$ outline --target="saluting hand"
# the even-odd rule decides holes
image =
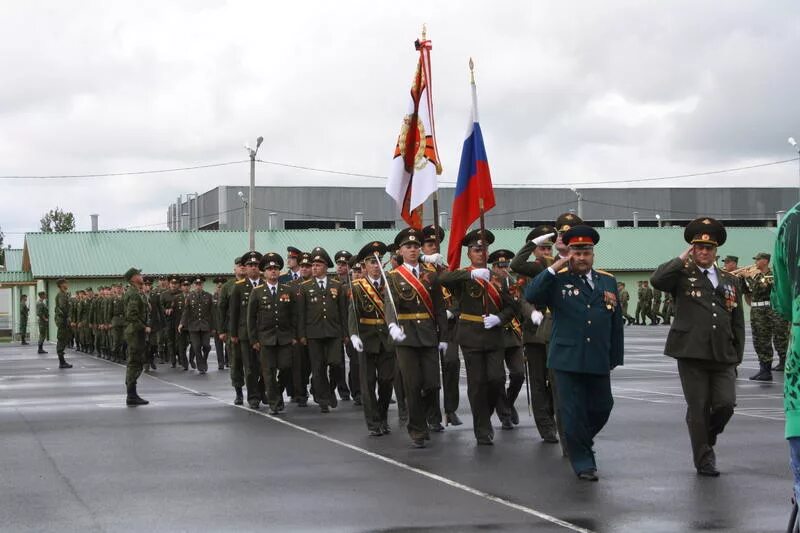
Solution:
[[[678,257],[684,262],[687,260],[693,249],[693,245],[691,245]]]
[[[566,264],[567,266],[572,257],[572,252],[570,249],[565,257],[559,257],[550,267],[556,272],[560,271]]]

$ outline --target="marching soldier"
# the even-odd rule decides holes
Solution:
[[[137,395],[137,380],[141,375],[146,364],[145,357],[145,337],[151,331],[147,322],[147,302],[142,294],[144,282],[141,275],[141,271],[135,268],[131,268],[125,273],[124,278],[130,285],[123,298],[123,303],[125,310],[125,337],[128,348],[128,356],[125,382],[127,391],[126,404],[129,406],[146,405],[150,403]]]
[[[228,365],[228,355],[224,341],[222,338],[222,324],[220,318],[220,301],[222,289],[227,281],[225,277],[214,277],[215,290],[212,296],[212,310],[214,317],[214,321],[216,329],[211,333],[214,341],[218,364],[218,370],[223,371]]]
[[[68,300],[70,313],[68,318],[69,332],[67,344],[72,348],[73,347],[78,350],[80,349],[80,345],[78,335],[78,312],[79,294],[77,293],[73,296],[67,294],[67,298]]]
[[[691,246],[679,256],[659,266],[651,278],[653,285],[661,290],[672,293],[675,299],[675,319],[670,328],[665,347],[665,354],[677,359],[680,379],[687,405],[686,419],[693,452],[694,465],[699,475],[714,477],[719,476],[714,449],[717,439],[734,412],[736,367],[742,361],[745,335],[741,295],[733,276],[715,268],[716,249],[726,242],[726,230],[718,220],[706,217],[693,220],[685,227],[684,238]]]
[[[187,304],[187,300],[190,290],[191,285],[188,279],[182,279],[180,286],[180,293],[173,301],[173,306],[175,317],[176,343],[178,354],[178,361],[183,367],[183,371],[188,371],[189,366],[196,369],[195,353],[191,346],[188,331],[183,331],[180,327],[180,322]],[[189,350],[189,355],[187,359],[187,347]]]
[[[655,319],[653,321],[652,308],[652,304],[654,296],[653,291],[646,279],[642,283],[642,294],[643,300],[641,306],[641,325],[646,325],[646,319],[650,319],[650,325],[656,325]]]
[[[43,345],[47,337],[48,333],[49,312],[47,305],[46,294],[43,290],[38,293],[38,299],[36,310],[38,325],[38,354],[47,354],[48,352],[43,349]]]
[[[460,368],[459,345],[448,337],[447,350],[440,353],[440,359],[442,386],[442,395],[444,400],[445,420],[446,425],[461,425],[462,423],[456,412],[458,408],[460,399]],[[434,273],[444,271],[444,258],[439,252],[439,244],[445,239],[445,231],[440,227],[434,224],[422,228],[423,238],[420,260],[423,270]],[[442,295],[448,322],[448,334],[451,338],[457,322],[458,310],[452,294],[446,287],[441,286]],[[430,431],[443,432],[440,398],[437,393],[427,418]]]
[[[664,320],[664,325],[670,325],[673,312],[673,298],[671,294],[665,291],[664,296],[664,303],[662,309],[662,316]]]
[[[626,322],[626,325],[630,325],[635,322],[633,317],[628,314],[628,309],[630,298],[628,291],[626,290],[626,286],[624,282],[618,282],[618,292],[620,300],[620,304],[623,318]]]
[[[205,374],[208,369],[208,356],[210,352],[210,336],[215,327],[212,298],[211,294],[204,290],[203,285],[206,277],[198,276],[194,280],[194,291],[190,292],[186,298],[185,306],[182,313],[178,330],[179,334],[184,330],[188,331],[192,349],[196,357],[197,368],[200,374]]]
[[[149,340],[151,359],[152,364],[151,368],[155,369],[155,359],[157,355],[160,363],[166,363],[164,356],[163,346],[162,342],[164,338],[162,332],[165,326],[165,317],[160,302],[162,290],[161,278],[158,279],[156,288],[150,288],[149,298],[148,302],[150,311],[150,321],[151,331],[149,335]]]
[[[593,446],[594,438],[608,420],[613,404],[610,381],[610,370],[623,363],[623,328],[621,312],[619,307],[616,281],[612,275],[593,268],[595,246],[599,240],[597,231],[587,225],[577,225],[572,227],[561,235],[561,240],[570,249],[566,257],[560,257],[545,271],[539,274],[526,289],[525,296],[528,301],[537,305],[546,306],[553,312],[553,328],[548,362],[550,368],[554,370],[559,392],[559,411],[570,462],[579,479],[586,481],[598,481],[597,468]]]
[[[169,359],[172,368],[176,368],[178,351],[176,343],[177,327],[177,322],[181,318],[176,313],[174,308],[176,300],[183,296],[179,287],[180,280],[175,276],[171,276],[169,280],[169,289],[160,295],[160,302],[165,324],[166,338],[166,353]]]
[[[479,445],[493,445],[494,431],[491,424],[491,415],[496,410],[505,382],[505,370],[503,364],[505,353],[503,327],[515,317],[515,307],[507,289],[491,283],[491,274],[487,267],[487,246],[494,242],[494,236],[489,230],[474,230],[465,235],[460,245],[467,247],[471,267],[441,274],[440,283],[453,293],[459,309],[459,315],[453,338],[459,345],[463,353],[467,374],[467,387],[469,403],[472,411],[474,434]],[[515,365],[514,371],[520,370],[519,365]]]
[[[234,262],[234,278],[225,282],[220,290],[220,294],[218,314],[218,327],[219,337],[222,342],[226,343],[226,347],[230,369],[231,384],[235,391],[234,405],[243,405],[243,397],[244,375],[242,366],[241,347],[239,343],[234,344],[231,340],[231,336],[239,332],[236,330],[230,330],[231,297],[236,283],[245,279],[245,270],[242,257],[235,257]]]
[[[72,368],[72,365],[66,362],[65,357],[65,349],[70,337],[70,319],[71,315],[70,302],[68,292],[68,285],[67,281],[63,279],[59,279],[56,283],[58,288],[58,293],[56,297],[55,310],[54,318],[56,323],[57,331],[57,344],[56,348],[59,361],[59,368],[63,369]]]
[[[292,370],[293,374],[292,399],[300,407],[306,407],[308,399],[308,390],[311,373],[311,363],[308,350],[308,346],[298,342],[293,346],[292,355]],[[309,253],[301,253],[298,262],[298,271],[299,277],[287,283],[296,296],[300,289],[302,283],[311,279],[311,261]]]
[[[21,345],[28,345],[27,338],[27,329],[29,317],[29,311],[28,298],[27,294],[22,294],[20,298],[20,327]]]
[[[298,248],[290,246],[287,249],[287,254],[286,265],[288,270],[285,274],[281,275],[278,281],[281,283],[286,284],[290,282],[299,280],[301,278],[300,265],[300,260],[303,254]]]
[[[235,282],[230,298],[229,323],[228,330],[231,336],[231,343],[239,347],[245,382],[247,390],[247,399],[249,407],[253,409],[258,409],[261,401],[266,402],[266,387],[262,377],[259,359],[260,355],[252,346],[249,335],[248,324],[248,306],[252,291],[263,283],[260,270],[260,265],[263,255],[256,251],[250,251],[242,256],[242,262],[245,268],[245,277]]]
[[[558,443],[555,414],[556,410],[556,386],[554,376],[547,366],[547,355],[552,327],[552,315],[546,307],[538,308],[523,298],[521,303],[524,318],[523,327],[523,338],[534,421],[541,438],[547,443]],[[510,266],[512,271],[531,280],[544,270],[552,263],[553,238],[558,232],[554,226],[540,225],[533,228],[526,237],[526,243],[513,259]],[[532,254],[535,258],[534,262],[527,261]],[[570,226],[563,222],[560,226]]]
[[[758,373],[749,378],[755,381],[772,381],[772,370],[783,371],[788,347],[789,323],[774,312],[771,306],[770,299],[774,280],[772,272],[769,266],[771,255],[761,251],[753,258],[756,262],[755,268],[749,271],[744,279],[745,291],[745,297],[751,307],[750,318],[754,349],[758,358],[760,368]],[[773,355],[773,344],[778,356],[778,364],[772,369]]]
[[[388,409],[391,398],[395,369],[395,359],[394,348],[388,333],[383,295],[385,287],[381,273],[381,258],[386,252],[386,244],[376,241],[363,247],[357,257],[364,262],[367,271],[365,277],[353,281],[348,327],[352,344],[358,353],[362,395],[366,425],[370,436],[380,436],[391,432],[388,422]]]
[[[637,303],[635,311],[635,325],[644,325],[643,321],[640,320],[642,316],[645,296],[644,293],[644,288],[643,281],[639,280],[637,283]]]
[[[249,339],[254,351],[259,353],[263,381],[266,385],[266,391],[271,415],[278,415],[284,408],[283,392],[284,388],[291,390],[292,372],[292,346],[297,343],[296,318],[296,300],[294,291],[287,285],[279,282],[280,271],[283,267],[283,259],[276,253],[268,253],[263,256],[259,266],[264,272],[265,282],[254,288],[248,302],[248,315]]]
[[[145,336],[145,360],[144,371],[156,370],[155,356],[155,352],[157,348],[157,344],[155,340],[155,336],[151,335],[151,331],[148,331]],[[145,303],[146,317],[146,323],[150,326],[152,322],[152,310],[150,306],[150,294],[152,286],[152,278],[148,277],[144,277],[141,291],[141,295]]]
[[[339,373],[336,376],[330,375],[331,386],[338,390],[340,398],[345,401],[349,401],[351,394],[355,405],[361,405],[360,390],[360,380],[358,375],[359,367],[357,354],[350,342],[349,337],[343,349],[341,365],[335,370]],[[345,250],[340,250],[334,254],[334,261],[336,269],[336,273],[335,278],[342,283],[345,295],[350,293],[350,272],[349,263],[353,257],[349,251]],[[346,353],[349,364],[349,372],[345,373],[346,367],[344,357]]]
[[[651,325],[658,325],[661,320],[659,312],[661,307],[662,293],[658,289],[652,288],[653,296],[651,307]]]
[[[510,262],[515,254],[509,250],[499,249],[489,255],[488,262],[492,268],[492,282],[508,292],[511,300],[514,313],[513,318],[503,325],[504,360],[508,373],[508,388],[502,387],[500,392],[497,410],[504,430],[509,430],[519,423],[519,415],[514,405],[524,383],[525,377],[524,359],[523,350],[522,312],[519,295],[519,288],[515,280],[511,276],[509,270]]]
[[[110,331],[111,345],[111,359],[115,362],[121,362],[124,360],[123,347],[125,324],[125,310],[123,302],[123,291],[121,285],[114,286],[114,295],[111,301],[111,327]]]
[[[307,345],[311,362],[312,382],[315,398],[323,413],[330,413],[330,408],[338,405],[336,397],[332,392],[328,375],[329,367],[341,366],[342,346],[349,340],[347,334],[347,295],[341,282],[327,276],[327,269],[334,265],[324,248],[316,247],[310,253],[312,265],[312,278],[300,285],[297,296],[298,316],[298,335],[301,343]],[[333,368],[334,376],[337,369]]]
[[[419,261],[420,247],[423,237],[421,232],[409,227],[400,232],[394,240],[403,263],[388,274],[388,284],[385,290],[388,301],[393,303],[386,308],[388,331],[395,345],[397,360],[403,385],[408,413],[407,429],[414,448],[423,448],[429,436],[427,418],[439,393],[439,354],[447,350],[447,319],[438,275],[423,275]]]

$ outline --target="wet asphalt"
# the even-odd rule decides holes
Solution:
[[[523,420],[514,431],[501,431],[497,419],[494,447],[475,446],[462,368],[461,425],[433,435],[428,449],[411,450],[406,432],[398,426],[395,405],[390,408],[391,436],[368,437],[361,409],[346,401],[326,416],[312,403],[305,409],[290,403],[278,419],[235,405],[227,371],[185,372],[164,365],[140,378],[139,393],[152,404],[129,409],[124,403],[124,367],[90,356],[67,351],[74,368],[59,371],[52,344],[49,355],[36,355],[36,346],[0,345],[0,531],[354,531],[413,532],[419,531],[664,532],[716,531],[765,532],[786,530],[791,482],[783,424],[781,373],[771,385],[747,381],[757,366],[750,342],[739,374],[737,411],[716,447],[720,478],[699,478],[694,471],[684,419],[685,409],[674,361],[661,355],[667,327],[635,326],[626,328],[626,365],[613,373],[615,405],[609,422],[596,441],[600,482],[577,481],[557,445],[542,443],[527,412],[524,389],[517,406]]]

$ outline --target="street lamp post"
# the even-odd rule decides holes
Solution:
[[[795,148],[798,154],[798,168],[799,186],[800,184],[800,147],[794,138],[795,137],[789,137],[787,141],[791,146]],[[800,193],[800,186],[799,188],[799,195]]]
[[[256,143],[256,148],[252,149],[249,145],[245,144],[245,148],[248,152],[250,159],[250,182],[248,199],[247,204],[247,221],[249,236],[249,250],[255,250],[255,236],[254,213],[255,170],[255,161],[258,150],[263,141],[263,137],[259,136]]]
[[[574,193],[576,194],[577,200],[577,214],[579,218],[583,219],[583,204],[582,193],[574,188],[569,189]]]

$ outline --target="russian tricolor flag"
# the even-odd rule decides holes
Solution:
[[[473,79],[471,84],[472,96],[472,111],[463,146],[454,200],[451,211],[451,220],[450,237],[448,247],[448,264],[451,271],[460,268],[461,258],[461,241],[472,223],[480,217],[481,211],[481,198],[484,213],[495,206],[495,200],[489,167],[478,117],[476,86]]]

